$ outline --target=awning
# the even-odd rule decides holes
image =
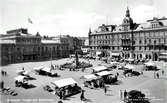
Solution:
[[[128,59],[124,59],[127,61],[134,61],[134,59],[130,58]]]
[[[128,64],[124,66],[125,68],[130,69],[134,69],[134,66],[129,64]]]
[[[99,55],[103,53],[99,51],[95,53],[97,54],[95,55]]]
[[[34,70],[40,70],[45,67],[40,66],[38,67],[34,67]]]
[[[167,52],[162,52],[164,53],[160,53],[160,55],[167,55]]]
[[[110,62],[111,65],[115,65],[119,64],[119,62]]]
[[[112,56],[120,56],[120,53],[111,53]]]
[[[143,63],[147,66],[156,66],[155,63],[154,63],[150,61],[146,63]]]
[[[19,81],[17,82],[22,82],[25,78],[25,76],[18,75],[20,76],[15,77],[15,80]]]
[[[50,82],[60,88],[66,86],[78,83],[73,79],[71,78],[67,78],[63,79],[52,82]]]
[[[93,79],[97,79],[97,75],[96,77],[94,74],[90,74],[88,75],[84,75],[83,78],[86,79],[90,80]]]
[[[167,59],[167,55],[163,56],[159,56],[159,59]]]
[[[113,74],[107,71],[101,71],[103,72],[95,73],[99,76],[101,76],[109,75]]]
[[[51,70],[51,68],[46,67],[42,69],[43,71],[50,72]]]
[[[93,70],[97,72],[98,71],[100,71],[108,69],[106,66],[96,66],[98,67],[94,67]]]

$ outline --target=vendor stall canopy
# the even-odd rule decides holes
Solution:
[[[15,77],[15,81],[16,79],[17,81],[22,82],[25,78],[25,76],[18,75],[20,76]]]
[[[41,69],[46,72],[50,72],[51,70],[51,68],[47,67]]]
[[[80,78],[91,80],[94,79],[98,79],[96,78],[98,77],[93,74],[88,74],[90,75],[85,75]]]
[[[154,62],[150,61],[146,63],[143,63],[147,66],[156,66]]]
[[[44,68],[45,67],[40,66],[38,67],[34,67],[34,70],[40,70]]]
[[[124,66],[125,68],[130,69],[134,69],[134,66],[129,64],[128,64]]]
[[[95,73],[99,76],[111,75],[113,73],[106,71],[101,71],[103,72]]]
[[[70,78],[66,78],[64,79],[59,80],[52,82],[50,82],[54,85],[55,85],[60,88],[63,87],[70,85],[76,84],[77,83],[74,79]]]
[[[97,72],[100,71],[109,69],[105,66],[99,66],[92,68],[93,70]]]

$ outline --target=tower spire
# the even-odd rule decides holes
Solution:
[[[128,7],[127,5],[126,15],[124,16],[129,17],[130,17],[130,12]]]

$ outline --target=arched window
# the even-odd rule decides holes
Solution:
[[[154,40],[154,44],[156,44],[156,40]]]

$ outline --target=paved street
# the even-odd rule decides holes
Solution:
[[[144,72],[144,74],[140,76],[126,77],[125,79],[125,77],[121,75],[122,70],[115,70],[115,71],[120,73],[119,80],[117,84],[110,85],[106,85],[109,86],[106,96],[103,89],[91,89],[83,87],[82,82],[83,84],[83,80],[79,78],[83,75],[88,74],[92,72],[91,68],[87,68],[85,72],[64,70],[65,71],[56,70],[57,73],[60,74],[60,77],[54,77],[40,76],[33,73],[29,74],[33,77],[37,79],[36,80],[32,80],[28,82],[36,86],[34,87],[36,88],[26,89],[15,87],[14,82],[14,77],[18,76],[17,75],[15,70],[22,69],[23,66],[26,70],[32,71],[33,67],[43,66],[47,67],[51,65],[51,61],[44,61],[42,62],[33,62],[23,63],[13,64],[6,66],[0,68],[8,72],[8,76],[1,78],[3,79],[5,83],[5,87],[9,87],[15,90],[18,94],[17,96],[3,95],[2,96],[3,103],[29,103],[27,102],[35,103],[39,102],[40,103],[56,103],[59,99],[57,96],[48,92],[43,90],[43,86],[52,84],[50,82],[64,78],[70,77],[74,78],[85,91],[86,89],[85,96],[87,99],[87,103],[122,103],[124,102],[120,100],[119,90],[124,90],[126,89],[128,91],[133,90],[135,89],[140,90],[145,93],[148,98],[150,98],[151,103],[166,103],[166,99],[167,95],[166,91],[167,89],[167,85],[166,87],[167,81],[166,74],[163,76],[161,75],[161,71],[159,71],[160,77],[159,79],[154,79],[153,72],[149,71],[150,72]],[[80,94],[79,94],[72,96],[63,101],[63,103],[81,103],[80,98]],[[70,62],[70,59],[66,59],[56,60],[52,61],[52,63],[57,65],[62,64],[66,62]],[[90,63],[91,63],[95,66],[102,63],[101,61],[97,61],[91,60]],[[163,62],[157,62],[157,65],[162,66],[162,70],[165,65]],[[135,67],[139,69],[140,69],[144,66],[140,65]],[[80,61],[84,61],[89,62],[86,60],[81,59]],[[165,73],[167,73],[166,69]]]

